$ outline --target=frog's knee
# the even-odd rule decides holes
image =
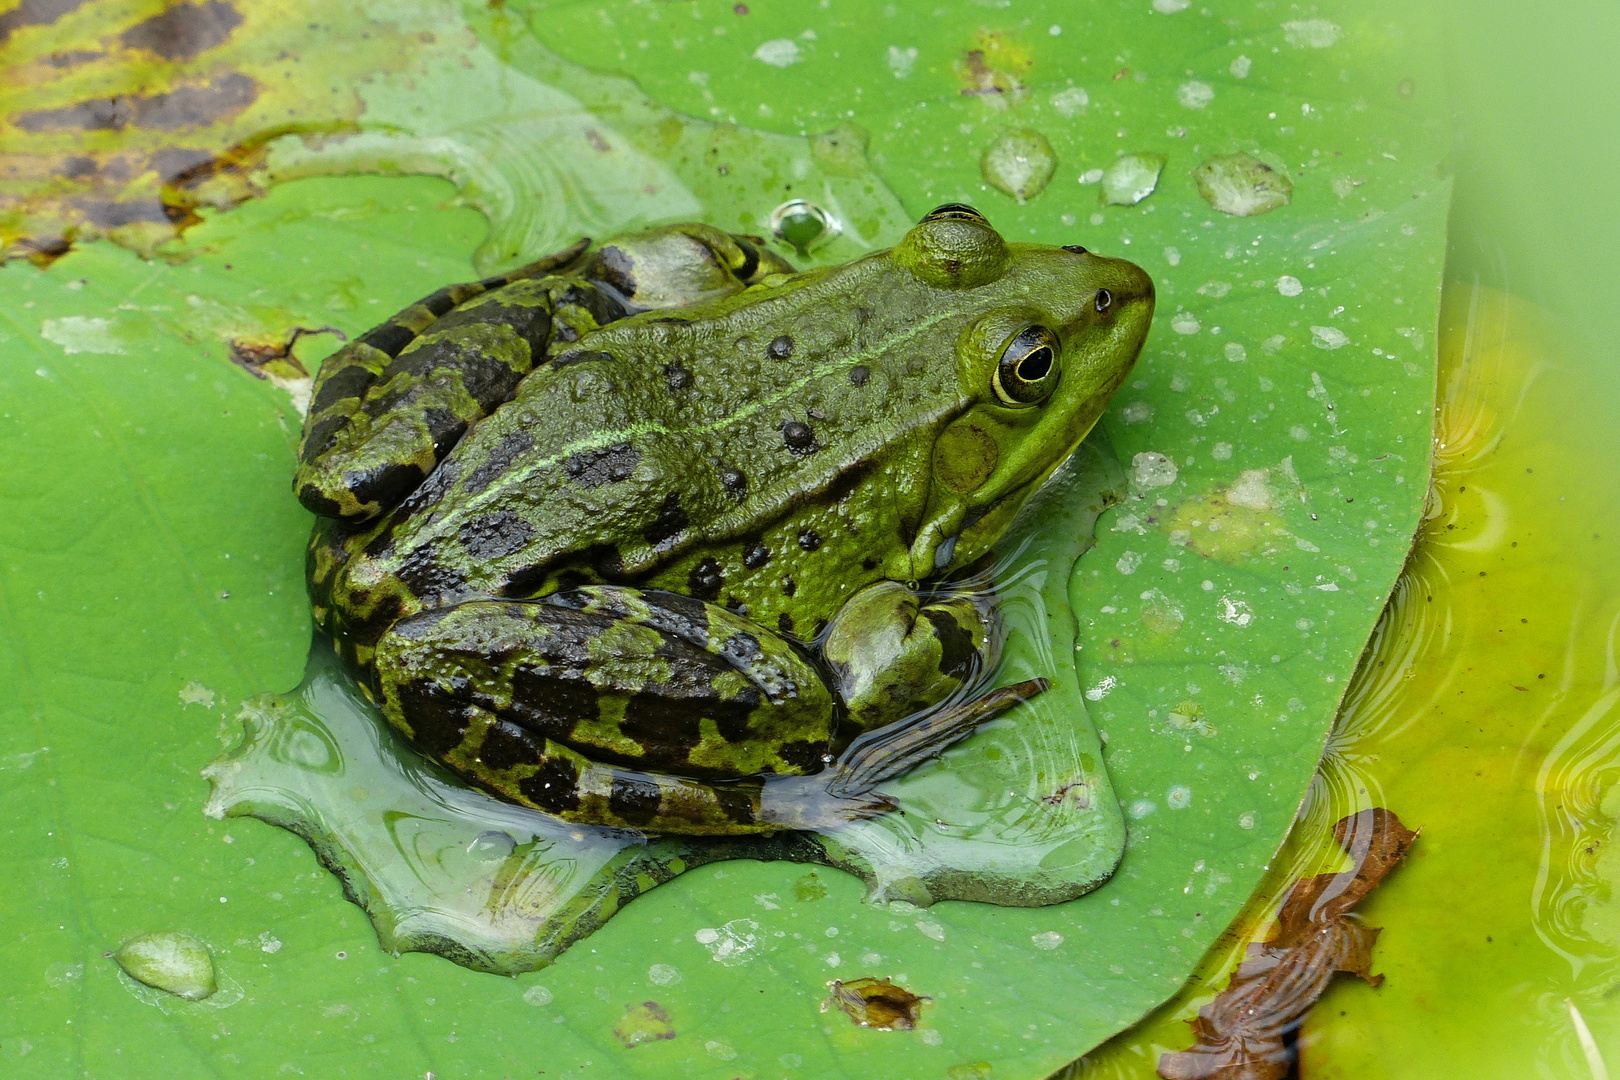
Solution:
[[[835,616],[822,650],[835,675],[851,720],[867,731],[939,702],[977,677],[988,663],[992,642],[990,615],[981,601],[968,595],[949,596],[924,604],[913,590],[894,582],[881,582],[858,593]]]

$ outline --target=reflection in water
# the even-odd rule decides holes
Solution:
[[[1073,899],[1109,879],[1124,849],[1124,823],[1102,765],[1100,740],[1086,711],[1074,667],[1074,621],[1047,617],[1063,603],[1073,563],[1089,544],[1096,518],[1123,485],[1123,474],[1100,433],[1055,474],[1008,530],[1006,563],[984,575],[994,586],[1007,639],[994,679],[1001,686],[1043,675],[1054,684],[949,752],[949,762],[930,761],[883,785],[900,809],[820,835],[783,833],[764,838],[647,837],[633,831],[570,824],[469,788],[405,745],[344,672],[326,639],[316,639],[303,685],[289,695],[263,695],[243,708],[244,740],[205,771],[214,784],[210,815],[251,815],[299,834],[342,880],[347,897],[368,911],[385,950],[436,952],[476,969],[510,973],[542,967],[639,895],[700,864],[733,858],[810,860],[861,876],[875,897],[925,905],[941,899],[968,899],[1028,907]]]
[[[1613,538],[1620,527],[1620,463],[1590,450],[1607,442],[1570,403],[1579,399],[1572,372],[1548,361],[1548,336],[1534,309],[1500,292],[1465,286],[1449,290],[1442,325],[1433,479],[1423,530],[1358,669],[1293,834],[1272,864],[1266,884],[1177,999],[1069,1069],[1070,1077],[1152,1077],[1161,1054],[1192,1043],[1186,1023],[1224,984],[1249,943],[1268,933],[1281,895],[1297,876],[1343,868],[1328,831],[1335,820],[1366,807],[1387,806],[1424,834],[1412,858],[1364,907],[1368,924],[1383,927],[1372,969],[1389,977],[1377,990],[1340,979],[1298,1032],[1299,1066],[1303,1078],[1600,1077],[1620,1062],[1620,612]]]

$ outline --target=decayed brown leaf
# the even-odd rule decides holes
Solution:
[[[919,1020],[922,1004],[931,999],[913,993],[886,978],[864,977],[848,981],[832,980],[828,983],[832,995],[820,1005],[823,1012],[835,1005],[859,1025],[886,1030],[913,1030]]]
[[[1349,920],[1348,913],[1405,855],[1418,834],[1405,828],[1393,812],[1375,807],[1339,820],[1334,837],[1354,861],[1350,871],[1319,875],[1296,882],[1283,902],[1274,931],[1266,942],[1252,944],[1226,989],[1191,1022],[1197,1041],[1190,1050],[1162,1055],[1157,1072],[1165,1080],[1281,1080],[1290,1064],[1284,1040],[1324,991],[1337,971],[1357,975],[1376,987],[1383,979],[1370,973],[1371,952],[1380,930]]]

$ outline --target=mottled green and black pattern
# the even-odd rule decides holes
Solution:
[[[389,718],[425,750],[483,787],[574,821],[691,833],[763,831],[878,812],[886,803],[847,782],[856,770],[874,784],[898,761],[914,763],[1018,699],[1018,693],[964,698],[994,653],[993,613],[971,596],[919,597],[912,584],[949,575],[983,557],[1023,500],[1080,441],[1135,360],[1152,310],[1152,283],[1135,266],[1072,249],[1006,244],[974,211],[958,208],[928,217],[898,248],[797,276],[750,241],[701,226],[675,226],[614,242],[584,257],[564,276],[527,279],[483,294],[430,324],[416,340],[445,366],[433,382],[401,369],[365,392],[380,407],[359,442],[333,441],[321,465],[338,486],[332,502],[393,509],[371,520],[327,521],[311,540],[308,578],[317,618],[370,681]],[[575,310],[556,289],[570,279],[634,313],[562,343],[554,331],[501,403],[476,402],[460,380],[487,367],[516,372],[540,312]],[[943,703],[946,713],[863,749],[860,768],[839,759],[838,798],[815,775],[855,737]],[[369,497],[369,446],[399,470],[412,490]],[[421,396],[430,382],[456,400],[442,445]]]
[[[338,350],[323,363],[316,379],[300,448],[294,489],[305,506],[323,516],[363,521],[390,507],[422,481],[463,431],[508,397],[519,381],[548,350],[553,311],[570,283],[536,281],[578,259],[589,243],[585,241],[502,276],[441,288]]]

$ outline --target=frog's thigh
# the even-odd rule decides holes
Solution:
[[[980,600],[963,595],[941,597],[924,604],[915,591],[900,583],[884,580],[859,591],[843,605],[830,623],[823,651],[833,671],[851,722],[866,732],[938,703],[970,682],[984,670],[992,640],[990,616]]]
[[[780,638],[716,606],[667,593],[605,586],[575,590],[539,601],[478,600],[404,619],[379,642],[375,660],[385,712],[436,755],[461,741],[457,709],[477,707],[598,761],[644,771],[707,779],[727,779],[764,773],[798,773],[819,770],[830,741],[834,711],[830,692],[815,669]]]

